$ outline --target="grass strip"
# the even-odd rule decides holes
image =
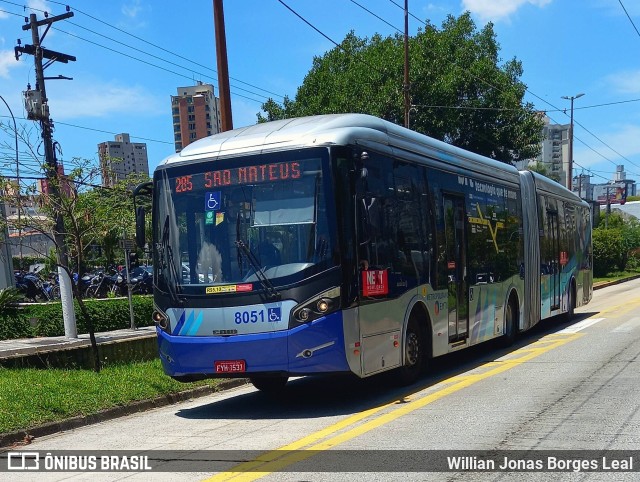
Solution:
[[[76,416],[85,416],[105,409],[126,405],[134,401],[145,400],[205,385],[215,386],[220,380],[209,380],[186,384],[177,382],[164,374],[159,360],[105,366],[99,374],[89,370],[61,369],[14,369],[0,368],[0,433],[4,433],[28,429],[50,422],[57,422]]]

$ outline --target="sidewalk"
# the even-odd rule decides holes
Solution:
[[[63,351],[75,349],[88,346],[91,344],[88,334],[82,334],[75,338],[67,338],[63,336],[51,337],[42,337],[4,340],[0,341],[0,366],[3,360],[34,355],[39,355],[57,351]],[[156,337],[155,325],[147,327],[142,327],[135,330],[129,329],[124,329],[106,332],[95,333],[97,344],[115,343],[140,339],[143,338]]]

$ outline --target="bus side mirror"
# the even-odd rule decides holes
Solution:
[[[146,245],[145,234],[145,229],[146,225],[145,220],[145,211],[143,206],[138,206],[136,210],[136,243],[138,247],[142,248]]]

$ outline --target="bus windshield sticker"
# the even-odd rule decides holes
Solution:
[[[253,290],[253,283],[244,283],[242,284],[232,285],[212,286],[206,287],[205,292],[207,294],[229,293],[238,292],[247,292]]]
[[[221,194],[220,190],[215,192],[205,192],[205,211],[216,211],[220,209],[221,205]]]
[[[373,296],[388,295],[388,275],[386,270],[377,270],[368,270],[362,271],[362,276],[363,296]]]

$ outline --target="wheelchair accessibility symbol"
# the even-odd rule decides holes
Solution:
[[[281,308],[279,307],[276,307],[272,308],[268,308],[268,321],[271,322],[277,322],[281,321]]]
[[[205,192],[205,211],[212,211],[219,210],[221,206],[221,191],[215,192]]]

